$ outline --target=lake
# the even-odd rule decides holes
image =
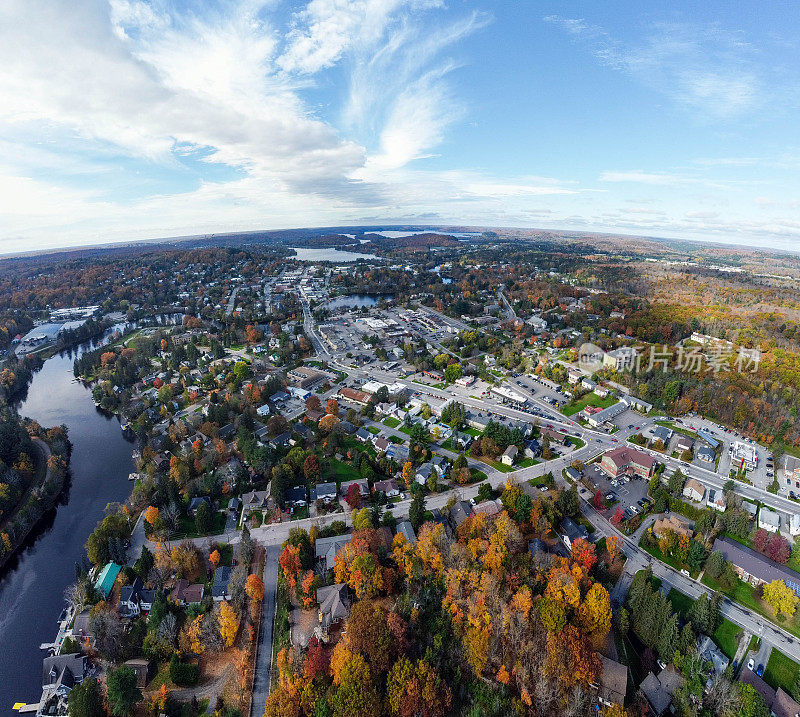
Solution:
[[[326,308],[333,310],[341,308],[354,308],[371,307],[376,305],[382,299],[389,301],[393,299],[393,295],[368,295],[360,294],[356,295],[340,296],[330,301],[326,304]]]
[[[355,262],[361,260],[376,260],[380,258],[374,255],[358,253],[330,248],[312,248],[290,247],[296,254],[296,259],[303,261],[316,261],[321,262],[344,263]]]

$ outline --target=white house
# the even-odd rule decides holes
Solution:
[[[706,492],[705,488],[698,480],[691,478],[686,481],[683,490],[683,495],[691,500],[698,502],[702,502],[705,498]]]
[[[518,452],[517,446],[512,444],[508,446],[501,456],[501,462],[506,465],[511,466],[513,465]]]
[[[758,527],[771,532],[778,532],[780,527],[780,517],[778,513],[763,506],[759,509],[758,520]]]

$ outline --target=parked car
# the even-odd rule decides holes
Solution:
[[[756,674],[760,677],[762,677],[764,673],[764,666],[763,664],[759,664],[756,670]]]
[[[752,671],[754,668],[755,663],[753,658],[750,658],[747,665],[748,669]]]

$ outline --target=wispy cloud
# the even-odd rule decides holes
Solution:
[[[702,26],[672,23],[655,24],[644,38],[638,41],[624,41],[615,37],[604,28],[581,19],[550,15],[543,19],[559,27],[576,40],[585,44],[602,64],[625,73],[654,90],[667,96],[680,105],[718,119],[738,116],[757,107],[763,100],[764,85],[754,62],[755,50],[740,33],[727,30],[718,25]]]

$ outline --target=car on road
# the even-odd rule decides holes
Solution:
[[[747,665],[748,669],[752,671],[754,668],[755,663],[753,658],[750,658]]]
[[[760,677],[762,677],[764,673],[764,666],[763,664],[759,664],[756,670],[756,674]]]

